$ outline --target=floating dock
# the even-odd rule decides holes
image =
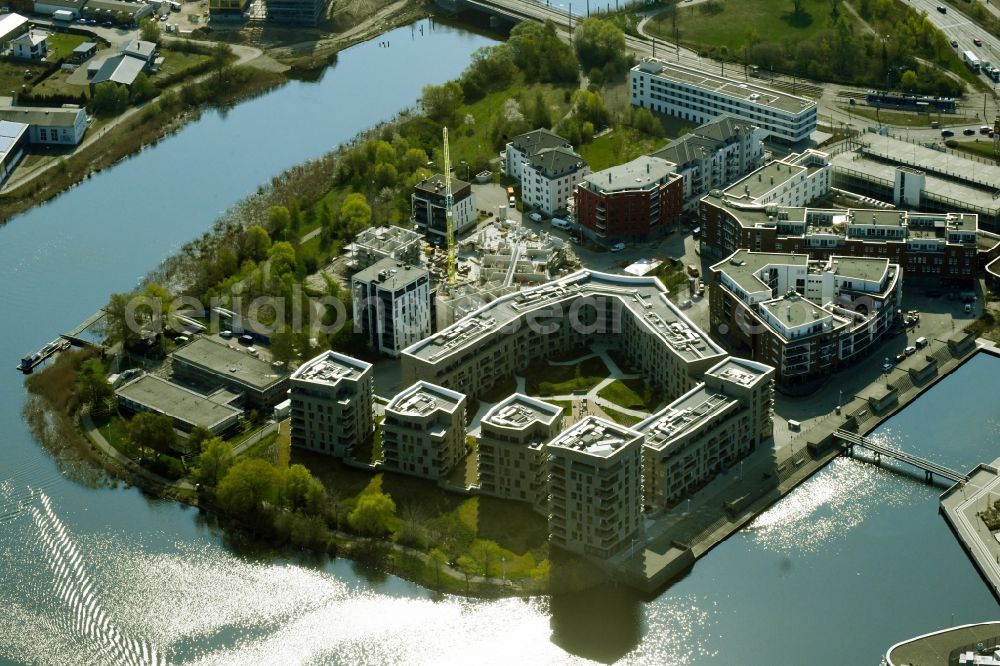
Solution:
[[[47,344],[38,351],[22,358],[16,369],[26,374],[30,374],[36,367],[55,354],[68,348],[72,345],[69,341],[59,337]]]

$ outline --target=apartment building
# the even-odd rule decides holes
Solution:
[[[591,171],[589,167],[565,139],[546,129],[539,129],[515,137],[508,143],[501,157],[505,175],[520,181],[522,203],[551,217],[566,209],[568,200],[572,198],[575,186]]]
[[[372,364],[329,350],[305,363],[292,374],[288,393],[291,404],[291,444],[295,446],[341,458],[349,454],[355,446],[368,440],[374,434],[373,387]]]
[[[494,406],[482,419],[477,451],[477,460],[481,493],[507,499],[530,503],[536,511],[547,515],[547,457],[545,445],[561,431],[563,410],[559,407],[516,392]]]
[[[775,366],[777,382],[798,383],[816,379],[854,363],[866,356],[891,329],[901,302],[902,270],[885,258],[833,256],[825,260],[810,260],[806,254],[761,253],[742,249],[710,268],[710,316],[712,328],[737,350],[748,350],[755,360]]]
[[[685,212],[697,211],[699,199],[713,189],[723,188],[759,167],[763,160],[763,139],[767,133],[749,122],[724,114],[696,128],[692,131],[672,141],[650,155],[666,160],[674,165],[674,171],[683,177],[683,208]]]
[[[730,468],[753,451],[772,434],[774,367],[743,359],[728,358],[706,372],[700,384],[633,428],[644,437],[642,449],[643,500],[645,506],[653,509],[675,505],[709,482],[720,472]]]
[[[641,471],[642,435],[635,431],[589,415],[559,434],[545,446],[549,455],[548,504],[549,539],[552,544],[565,550],[602,559],[606,559],[630,547],[641,533],[642,476]]]
[[[433,320],[432,305],[433,301],[428,270],[420,267],[408,265],[390,258],[385,258],[352,276],[351,280],[353,317],[355,332],[363,333],[371,348],[392,357],[398,357],[401,350],[427,336],[431,333]]]
[[[664,235],[674,227],[682,211],[683,177],[674,172],[674,165],[659,157],[641,156],[634,160],[588,175],[574,189],[576,221],[594,237],[602,239],[631,240],[646,240]]]
[[[908,276],[926,276],[969,281],[977,275],[980,259],[977,215],[965,213],[931,213],[883,209],[833,209],[764,205],[747,205],[713,193],[701,200],[701,215],[704,249],[714,256],[725,257],[742,248],[756,251],[807,254],[810,258],[823,260],[835,255],[886,259],[902,268]]]
[[[524,370],[534,359],[550,357],[569,350],[599,342],[622,351],[657,389],[670,396],[682,395],[697,383],[697,377],[726,357],[725,352],[668,300],[666,288],[656,278],[606,274],[589,270],[581,270],[557,280],[500,297],[431,336],[403,350],[401,360],[403,383],[425,380],[476,397],[499,380]]]
[[[385,406],[385,419],[382,425],[382,442],[383,464],[385,469],[433,480],[443,479],[459,464],[466,452],[465,395],[436,385],[421,381],[400,392]]]
[[[356,236],[350,247],[352,264],[355,270],[362,270],[384,259],[390,259],[410,265],[419,265],[421,256],[421,236],[414,231],[396,226],[385,226],[381,227],[372,227],[364,230]]]
[[[760,85],[726,77],[683,65],[650,58],[646,58],[629,72],[632,105],[699,123],[704,123],[724,113],[746,121],[767,132],[770,138],[787,143],[794,143],[805,140],[816,129],[817,107],[813,101]]]
[[[411,195],[411,222],[421,230],[428,242],[440,246],[445,246],[447,242],[446,191],[445,177],[441,174],[436,174],[417,183]],[[475,226],[477,216],[471,184],[453,177],[451,181],[452,195],[452,217],[455,236],[465,232]]]

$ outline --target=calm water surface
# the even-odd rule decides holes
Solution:
[[[549,599],[484,602],[440,597],[394,577],[379,575],[344,560],[319,564],[246,555],[190,509],[146,498],[134,489],[89,487],[68,478],[27,432],[20,416],[25,397],[19,375],[10,370],[0,374],[0,416],[4,445],[0,473],[0,662],[44,664],[152,663],[235,664],[333,663],[508,664],[611,662],[673,664],[785,664],[805,656],[814,664],[875,664],[889,644],[947,624],[996,617],[997,605],[935,510],[939,490],[851,460],[839,460],[701,561],[685,579],[651,602],[620,589]],[[83,319],[106,301],[107,293],[129,288],[164,257],[208,228],[215,216],[285,167],[312,158],[416,101],[423,84],[448,80],[463,70],[472,51],[491,42],[480,36],[425,23],[397,30],[345,52],[319,83],[293,83],[222,115],[210,113],[161,144],[0,228],[0,281],[7,320],[0,337],[7,365]],[[991,391],[1000,360],[978,357],[880,430],[881,438],[962,469],[1000,455],[1000,403]]]

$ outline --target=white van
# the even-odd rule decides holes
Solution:
[[[559,218],[552,218],[551,225],[556,228],[565,230],[570,228],[570,223],[566,220]]]
[[[789,430],[798,431],[801,429],[801,423],[796,420],[788,419],[787,423]]]
[[[921,349],[927,346],[928,342],[926,337],[918,337],[915,341],[915,345],[917,349]]]

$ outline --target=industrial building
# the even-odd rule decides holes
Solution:
[[[893,203],[896,207],[931,212],[972,214],[977,216],[980,227],[986,231],[1000,232],[1000,200],[997,196],[997,185],[1000,181],[1000,166],[988,164],[948,151],[938,150],[890,136],[867,133],[852,142],[832,158],[833,186]]]
[[[54,107],[0,106],[0,120],[29,125],[28,142],[33,144],[78,145],[88,127],[85,109],[72,107]]]
[[[655,414],[633,428],[643,436],[642,465],[644,505],[652,509],[674,506],[752,452],[772,433],[774,368],[763,364],[743,359],[728,358],[706,372],[702,382]]]
[[[397,357],[402,349],[431,334],[433,319],[433,299],[428,271],[420,267],[407,265],[387,257],[355,274],[351,279],[353,322],[355,331],[364,334],[371,348],[389,356]]]
[[[505,175],[520,181],[522,202],[526,209],[531,208],[549,216],[555,215],[567,208],[567,202],[573,195],[574,188],[591,170],[568,141],[546,129],[539,129],[515,137],[508,143],[501,157]]]
[[[224,391],[221,396],[205,396],[156,376],[146,374],[115,390],[118,406],[134,413],[147,412],[166,415],[172,418],[177,428],[189,432],[196,426],[203,426],[216,435],[223,434],[236,428],[244,411],[234,407],[228,401],[236,396]]]
[[[685,212],[697,210],[699,199],[713,189],[723,188],[759,167],[764,158],[762,141],[767,133],[749,122],[727,114],[723,114],[672,141],[662,148],[652,153],[651,157],[661,158],[673,164],[673,170],[683,177],[683,207]]]
[[[173,374],[191,382],[213,388],[221,386],[241,395],[247,406],[268,411],[275,405],[285,399],[285,395],[288,388],[288,374],[281,368],[266,362],[240,349],[230,347],[203,336],[197,336],[194,340],[170,353]]]
[[[499,380],[521,371],[537,358],[544,358],[599,341],[622,350],[632,364],[647,376],[651,384],[667,395],[678,396],[696,385],[695,379],[727,355],[667,298],[667,291],[656,278],[617,275],[581,270],[557,280],[497,298],[448,327],[402,351],[402,377],[404,385],[421,379],[477,397]]]
[[[529,503],[535,510],[547,515],[548,477],[546,444],[562,431],[563,408],[516,392],[500,402],[488,411],[481,421],[477,452],[480,492],[492,496]]]
[[[546,450],[549,456],[548,499],[549,541],[554,545],[566,550],[601,559],[606,559],[630,547],[641,535],[642,482],[641,467],[642,435],[635,431],[589,415],[564,431],[548,443]]]
[[[26,124],[0,120],[0,185],[4,182],[23,157],[28,142],[29,128]]]
[[[447,241],[446,197],[446,184],[443,174],[436,174],[417,183],[411,196],[411,222],[424,233],[427,241],[439,246],[445,246]],[[475,225],[477,216],[471,184],[457,179],[451,178],[453,229],[456,236],[463,233]]]
[[[384,469],[434,480],[445,479],[466,454],[465,408],[466,398],[463,394],[425,382],[418,382],[393,397],[385,407],[385,419],[382,424],[382,462]]]
[[[347,456],[356,446],[369,440],[374,435],[373,374],[371,364],[328,350],[302,365],[290,377],[288,395],[291,402],[291,442],[293,446],[341,458]]]
[[[699,123],[705,123],[725,113],[746,121],[767,132],[770,138],[787,143],[795,143],[806,140],[816,130],[817,106],[813,101],[753,83],[736,80],[683,65],[650,58],[646,58],[630,70],[629,77],[632,105]]]
[[[804,382],[819,379],[854,363],[866,356],[891,330],[901,304],[902,270],[886,258],[833,256],[825,260],[810,260],[806,254],[765,253],[741,249],[725,260],[711,267],[710,292],[710,314],[712,329],[739,351],[748,350],[755,360],[772,365],[777,369],[776,378],[781,383]]]
[[[421,236],[414,231],[396,226],[371,227],[364,230],[356,236],[350,248],[352,265],[354,269],[359,271],[365,269],[383,259],[390,259],[410,265],[419,265],[421,256]]]
[[[674,172],[674,165],[659,157],[641,156],[630,162],[587,175],[574,189],[576,221],[595,238],[621,240],[647,240],[663,236],[674,228],[682,211],[683,199],[683,176]]]
[[[9,13],[0,17],[0,49],[6,49],[12,40],[27,32],[30,28],[30,24],[27,18],[17,13]]]

